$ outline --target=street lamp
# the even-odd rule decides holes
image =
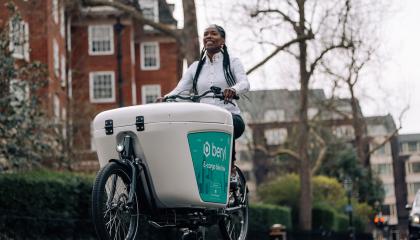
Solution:
[[[345,210],[348,214],[349,224],[349,230],[350,238],[351,240],[355,240],[355,235],[353,225],[353,210],[351,200],[353,184],[351,179],[347,177],[344,181],[344,187],[346,191],[348,203],[345,209]]]

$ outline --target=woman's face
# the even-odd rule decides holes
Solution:
[[[217,27],[211,26],[207,28],[206,28],[204,32],[203,43],[204,46],[207,51],[212,52],[216,52],[220,51],[221,47],[225,42],[225,40],[220,34],[216,28]]]

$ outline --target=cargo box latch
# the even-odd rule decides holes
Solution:
[[[105,120],[105,131],[106,135],[112,135],[113,133],[113,120]]]
[[[137,131],[144,131],[145,127],[144,126],[144,117],[142,116],[137,116],[136,119],[136,127]]]

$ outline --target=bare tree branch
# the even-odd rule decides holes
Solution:
[[[279,148],[274,151],[268,151],[266,147],[262,145],[258,144],[257,143],[254,147],[254,150],[259,150],[263,152],[268,156],[271,157],[275,157],[281,154],[285,154],[290,156],[296,159],[300,159],[300,158],[299,154],[294,151],[290,149]]]
[[[315,162],[315,164],[312,169],[312,175],[313,175],[319,170],[322,165],[323,161],[324,161],[327,150],[327,145],[320,135],[313,130],[311,132],[315,137],[316,141],[317,140],[321,147],[321,149]]]
[[[248,75],[263,65],[269,60],[273,57],[279,52],[290,46],[295,43],[305,40],[313,39],[314,36],[312,35],[306,35],[306,36],[294,39],[278,47],[269,55],[246,72],[247,76]]]

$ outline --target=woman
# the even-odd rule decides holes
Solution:
[[[185,73],[175,89],[165,96],[179,94],[185,92],[192,92],[196,94],[200,94],[210,89],[211,86],[220,87],[223,91],[225,97],[224,101],[216,98],[203,98],[201,102],[215,105],[224,108],[232,113],[234,129],[234,135],[235,139],[239,138],[244,131],[245,125],[240,114],[240,110],[236,105],[228,104],[228,101],[236,102],[232,99],[238,94],[247,92],[250,86],[243,66],[239,59],[234,57],[229,56],[225,41],[226,34],[223,28],[217,25],[211,25],[204,30],[203,43],[204,47],[200,55],[200,59],[192,64]],[[232,161],[235,161],[235,144],[233,147]]]

